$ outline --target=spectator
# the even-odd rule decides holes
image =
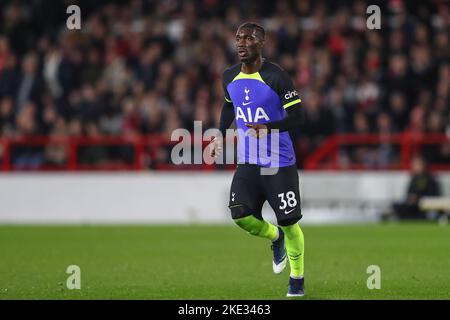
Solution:
[[[33,53],[29,53],[24,59],[22,65],[22,70],[16,93],[16,104],[19,111],[27,101],[31,101],[37,104],[40,102],[40,96],[43,91],[43,82],[40,75],[38,71],[38,63],[37,56]]]
[[[426,155],[427,162],[431,163],[440,164],[446,163],[446,159],[445,152],[446,144],[438,144],[432,143],[434,144],[428,144],[424,145],[422,151],[424,155]],[[444,134],[445,130],[443,119],[445,119],[438,112],[432,111],[429,115],[427,121],[427,133],[432,134]]]
[[[6,97],[1,100],[0,101],[0,135],[3,136],[12,136],[14,132],[14,116],[13,112],[14,108],[14,103],[12,98],[10,97]]]
[[[412,159],[411,168],[411,175],[409,185],[408,183],[406,198],[404,202],[393,204],[393,212],[389,213],[383,215],[383,219],[425,219],[426,217],[425,213],[419,207],[419,201],[425,196],[438,196],[441,194],[439,182],[429,173],[425,160],[421,156],[416,156]]]
[[[392,122],[397,126],[398,130],[403,131],[406,127],[409,115],[409,111],[407,105],[407,100],[404,94],[400,92],[394,92],[389,96],[389,100],[388,109],[390,114],[392,118]]]
[[[350,146],[346,148],[347,152],[352,163],[358,165],[369,166],[372,162],[372,149],[370,145],[359,145],[355,146]],[[354,114],[353,123],[353,133],[358,134],[369,134],[371,130],[370,127],[369,122],[366,115],[362,112],[358,112]]]
[[[394,163],[397,157],[396,150],[395,146],[388,140],[391,136],[391,135],[395,133],[395,129],[392,123],[391,117],[386,113],[380,113],[377,118],[377,132],[381,138],[381,143],[377,149],[374,153],[374,167],[385,168]]]
[[[221,74],[225,68],[237,62],[234,46],[235,28],[248,17],[249,8],[246,2],[224,2],[215,8],[210,1],[195,0],[171,1],[157,6],[151,1],[127,1],[105,4],[81,1],[83,8],[83,28],[81,32],[67,29],[64,20],[59,13],[65,8],[62,3],[49,5],[43,0],[31,1],[4,0],[1,7],[0,35],[0,135],[51,134],[64,126],[70,135],[91,134],[118,136],[154,133],[168,135],[179,126],[193,131],[193,120],[201,120],[204,130],[216,126],[223,95]],[[367,31],[366,25],[368,1],[358,0],[350,4],[340,1],[330,4],[319,1],[299,1],[261,2],[251,18],[265,25],[268,41],[263,55],[276,61],[291,75],[305,107],[305,122],[293,136],[303,145],[300,163],[333,133],[361,133],[386,135],[390,132],[427,132],[439,122],[439,133],[450,126],[449,92],[450,88],[448,3],[439,1],[431,3],[424,12],[416,5],[406,6],[400,1],[392,1],[381,8],[385,15],[382,32]],[[358,152],[351,148],[341,150],[344,156],[369,168],[396,162],[395,152],[377,151],[362,145]],[[441,163],[449,157],[448,147],[438,151]],[[23,111],[31,103],[33,112]],[[113,153],[101,151],[106,158]],[[427,126],[426,117],[433,118]]]
[[[79,160],[81,164],[87,164],[91,165],[98,164],[104,162],[108,160],[107,153],[107,148],[102,146],[103,147],[95,146],[82,146],[78,149],[80,149],[80,160]],[[88,122],[85,127],[85,135],[92,139],[98,138],[100,135],[100,130],[95,122]]]
[[[49,165],[61,165],[67,162],[68,152],[66,146],[56,142],[51,142],[46,145],[44,153],[44,164]],[[67,133],[66,123],[62,117],[60,117],[55,120],[55,125],[51,133],[50,137],[65,137]]]
[[[28,136],[32,136],[38,133],[38,129],[36,119],[36,105],[31,102],[26,102],[17,115],[15,120],[16,134],[19,138],[24,138]],[[13,165],[18,168],[31,169],[39,167],[42,163],[42,153],[41,148],[31,145],[29,146],[20,146],[13,149],[12,156]]]

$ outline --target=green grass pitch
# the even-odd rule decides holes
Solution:
[[[266,240],[250,236],[233,225],[225,226],[0,226],[0,299],[256,299],[286,299],[288,268],[280,275],[272,274],[270,243]],[[302,299],[450,299],[450,227],[431,224],[389,224],[382,225],[324,226],[303,226],[306,244],[305,255],[305,280],[307,295]],[[78,265],[81,269],[81,290],[69,290],[66,286],[66,268],[70,265]],[[381,290],[369,290],[366,285],[369,276],[366,272],[368,265],[378,265],[381,269]]]

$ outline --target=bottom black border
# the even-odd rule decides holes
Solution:
[[[403,316],[417,315],[421,311],[427,310],[436,315],[441,309],[446,315],[450,309],[450,300],[290,300],[260,300],[254,301],[244,300],[112,300],[1,300],[0,305],[2,313],[11,312],[15,317],[25,312],[35,316],[41,314],[46,316],[52,315],[60,319],[68,317],[77,317],[88,318],[92,316],[92,312],[97,313],[103,318],[109,316],[130,319],[138,318],[147,319],[232,319],[240,318],[255,319],[278,319],[282,316],[291,316],[295,319],[305,318],[306,314],[310,313],[315,319],[322,316],[339,317],[364,319],[371,316],[389,316],[393,310]]]

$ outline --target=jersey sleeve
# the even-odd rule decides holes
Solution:
[[[232,102],[232,101],[229,94],[227,90],[227,87],[230,81],[226,71],[225,71],[222,76],[222,81],[224,93],[224,98],[227,103],[231,104]]]
[[[277,77],[276,86],[276,91],[280,99],[282,107],[285,109],[298,104],[302,101],[301,100],[288,73],[282,69]]]

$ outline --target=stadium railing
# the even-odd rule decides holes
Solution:
[[[138,171],[147,169],[164,170],[214,170],[216,166],[204,163],[191,165],[187,164],[175,165],[170,160],[170,152],[173,146],[179,143],[182,139],[173,141],[165,134],[152,134],[148,135],[116,136],[98,136],[94,137],[82,136],[77,137],[61,136],[33,136],[11,137],[0,137],[0,171],[126,171]],[[104,149],[128,149],[123,153],[127,154],[126,159],[112,159],[107,157],[95,163],[84,163],[81,158],[83,149],[94,147]],[[44,158],[45,149],[55,147],[63,148],[65,153],[64,160],[60,163],[48,163]],[[24,154],[39,154],[42,159],[37,165],[14,164],[15,159]],[[200,140],[203,150],[209,143],[196,136],[192,136],[192,145],[198,145]],[[158,161],[158,152],[166,150],[165,159]],[[222,169],[231,169],[235,166],[223,165]]]
[[[163,134],[151,134],[152,135],[79,137],[49,136],[0,137],[0,171],[21,171],[25,170],[40,171],[56,171],[129,170],[136,171],[148,169],[161,170],[200,170],[233,169],[235,165],[224,165],[218,166],[213,164],[175,165],[170,160],[170,151],[172,147],[181,141],[173,141],[167,136]],[[342,134],[331,136],[327,139],[315,150],[304,159],[303,166],[305,170],[408,170],[411,158],[415,153],[420,152],[424,145],[435,145],[450,144],[450,137],[443,134],[418,134],[402,133],[390,135],[364,134]],[[388,165],[372,167],[363,164],[351,163],[343,163],[340,158],[340,153],[346,148],[359,147],[376,148],[382,145],[389,145],[398,150],[398,160]],[[35,153],[44,154],[46,148],[61,147],[65,150],[64,161],[58,164],[41,161],[36,165],[31,166],[23,165],[17,165],[14,160],[25,149],[36,149]],[[119,159],[104,159],[96,163],[86,163],[82,161],[82,150],[90,147],[105,148],[126,148],[127,160]],[[431,164],[431,170],[450,170],[450,163]],[[203,149],[210,143],[192,136],[192,142],[198,144],[200,140]],[[162,150],[165,155],[160,160]]]
[[[435,145],[439,146],[445,144],[450,145],[450,137],[444,134],[428,134],[404,132],[399,134],[382,135],[378,134],[341,134],[332,136],[327,139],[311,154],[306,159],[304,165],[304,170],[365,170],[369,169],[390,170],[409,170],[411,159],[414,154],[420,153],[426,157],[424,146]],[[351,163],[347,163],[341,160],[339,156],[341,151],[346,148],[353,148],[364,147],[370,149],[378,148],[383,145],[397,150],[398,155],[393,162],[387,165],[378,165],[370,167],[366,164]],[[450,170],[450,163],[436,163],[430,162],[430,168],[432,171],[441,170]]]

